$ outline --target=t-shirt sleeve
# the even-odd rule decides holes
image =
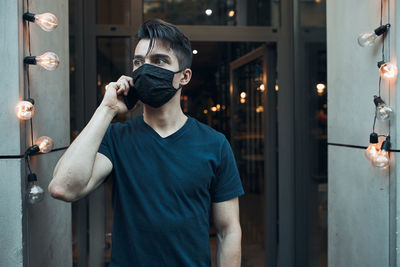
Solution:
[[[228,141],[224,138],[220,154],[220,161],[217,167],[216,174],[212,182],[211,189],[211,198],[212,202],[219,202],[226,201],[244,194],[244,192],[238,170],[234,156],[232,150]]]
[[[114,166],[114,163],[112,153],[111,133],[112,124],[111,123],[108,127],[104,136],[99,147],[98,152],[106,156],[112,163]]]

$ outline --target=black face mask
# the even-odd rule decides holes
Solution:
[[[174,74],[181,72],[181,70],[176,72],[164,69],[151,64],[144,64],[133,72],[132,75],[134,83],[134,87],[131,89],[136,97],[140,100],[145,104],[149,105],[154,108],[159,108],[170,100],[182,86],[178,88],[174,88],[172,82],[173,82]]]

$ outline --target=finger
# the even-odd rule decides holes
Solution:
[[[117,89],[117,86],[115,82],[110,82],[106,87],[105,89],[108,90],[106,89],[112,88]]]
[[[130,89],[128,88],[130,87],[128,81],[126,80],[121,81],[123,82],[125,88],[124,89],[125,92]]]
[[[118,82],[117,83],[117,88],[118,86],[117,90],[117,94],[119,94],[123,92],[125,88],[125,85],[120,81]]]
[[[127,81],[129,86],[133,86],[133,78],[128,76],[123,75],[123,76],[120,77],[119,81],[125,80]]]
[[[128,81],[129,85],[132,86],[134,85],[133,80],[133,78],[128,76],[125,76],[127,81]]]

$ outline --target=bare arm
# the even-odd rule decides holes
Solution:
[[[101,104],[97,109],[89,122],[83,130],[66,151],[57,163],[53,173],[53,178],[49,185],[48,189],[53,197],[66,201],[74,201],[86,195],[100,185],[112,170],[112,163],[107,157],[97,152],[107,129],[113,118],[116,114],[126,112],[127,108],[121,99],[116,96],[122,93],[126,93],[129,89],[128,81],[117,83],[110,83],[107,87],[105,95]]]
[[[239,219],[239,212],[238,197],[230,200],[218,203],[213,203],[212,205],[214,220],[216,226],[217,232],[217,267],[239,267],[241,264],[241,229]]]

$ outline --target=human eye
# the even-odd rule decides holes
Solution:
[[[133,64],[135,67],[139,67],[143,64],[143,60],[139,59],[134,59]]]
[[[163,65],[167,63],[167,61],[165,59],[161,58],[156,58],[155,60],[155,64],[159,65]]]

